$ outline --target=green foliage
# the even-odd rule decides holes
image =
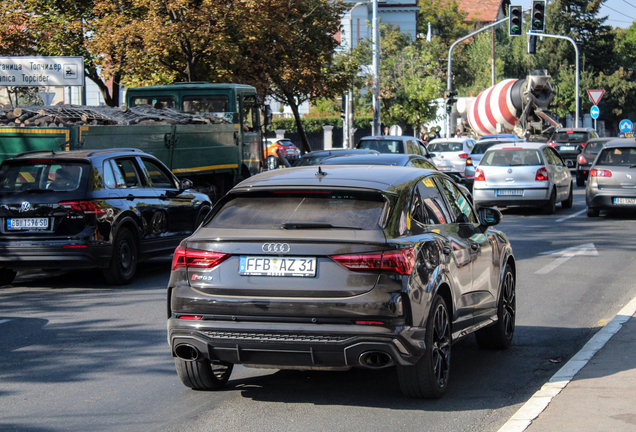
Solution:
[[[334,99],[320,98],[315,101],[311,106],[309,113],[305,117],[316,117],[339,116],[340,114],[340,109],[341,105],[340,102]]]
[[[334,128],[343,128],[342,121],[339,115],[337,116],[313,117],[303,117],[301,120],[304,130],[309,133],[323,132],[323,126],[334,126]],[[294,118],[273,118],[272,127],[270,130],[283,129],[287,132],[293,133],[297,132],[296,122]],[[361,129],[369,128],[372,121],[372,116],[364,115],[356,116],[354,122],[354,127]]]

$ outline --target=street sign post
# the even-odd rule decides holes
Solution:
[[[633,123],[628,119],[623,119],[619,124],[619,129],[621,133],[625,133],[630,132],[633,130]]]
[[[597,132],[597,120],[600,114],[600,110],[598,106],[597,105],[593,105],[590,110],[590,114],[591,116],[594,120],[594,128]]]
[[[587,90],[588,95],[591,101],[594,105],[598,105],[605,92],[605,90]]]

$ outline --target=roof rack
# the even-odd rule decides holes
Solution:
[[[49,152],[54,155],[56,154],[54,150],[33,150],[31,151],[23,152],[16,155],[15,158],[21,157],[27,155],[41,153],[49,153]]]
[[[92,156],[99,154],[103,154],[108,153],[126,151],[144,153],[142,150],[134,148],[112,148],[114,149],[98,150],[94,151],[88,154],[89,157]]]

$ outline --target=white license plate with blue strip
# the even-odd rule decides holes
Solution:
[[[524,190],[518,189],[506,189],[502,190],[497,190],[496,193],[497,196],[523,196],[524,192]]]
[[[49,230],[49,218],[11,218],[7,220],[7,230],[33,230],[37,231],[42,230]]]
[[[316,273],[316,257],[280,257],[258,256],[240,256],[239,265],[239,275],[256,276],[302,277],[315,277]]]

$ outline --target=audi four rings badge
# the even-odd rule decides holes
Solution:
[[[31,204],[27,201],[25,201],[21,203],[21,206],[20,211],[22,212],[26,212],[32,209]]]
[[[265,243],[262,247],[262,251],[268,253],[286,253],[290,252],[290,248],[289,244],[285,243]]]

